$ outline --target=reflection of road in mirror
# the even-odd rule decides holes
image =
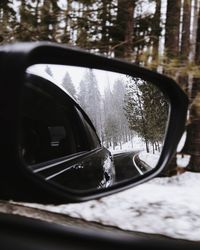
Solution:
[[[113,155],[114,161],[115,170],[116,176],[116,182],[119,182],[131,178],[129,177],[134,177],[140,175],[140,169],[138,172],[138,167],[135,165],[133,160],[135,156],[138,152],[130,151],[131,152],[126,152],[115,154]]]
[[[149,153],[146,152],[145,145],[141,138],[137,137],[130,139],[132,140],[119,146],[115,147],[115,149],[111,148],[109,148],[113,155],[114,162],[116,175],[116,182],[118,182],[131,178],[138,176],[143,175],[149,171],[156,167],[158,160],[159,160],[160,152],[159,152],[155,150],[154,154],[151,150]],[[133,150],[136,149],[136,151]]]
[[[133,151],[131,152],[125,152],[116,154],[113,156],[116,175],[116,182],[122,181],[127,179],[135,177],[139,175],[143,175],[147,172],[152,170],[153,168],[144,161],[140,159],[139,154],[139,152],[135,152]]]

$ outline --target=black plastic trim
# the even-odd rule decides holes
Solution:
[[[107,250],[126,249],[148,249],[161,250],[159,249],[168,250],[180,250],[185,249],[190,250],[195,250],[200,248],[200,242],[195,242],[170,238],[159,235],[139,234],[132,232],[132,235],[125,232],[111,232],[98,229],[94,230],[94,228],[85,228],[73,226],[63,226],[55,223],[51,223],[21,216],[16,215],[0,214],[0,235],[1,249],[17,249],[24,250],[29,249],[33,250],[37,249],[42,250],[46,249],[51,250],[62,250],[66,249],[77,250],[98,250],[103,249]]]
[[[1,198],[33,202],[50,203],[65,203],[69,201],[77,202],[97,198],[117,192],[134,186],[144,182],[156,176],[166,167],[174,153],[184,130],[188,104],[188,98],[176,83],[172,79],[157,73],[120,60],[112,59],[97,55],[91,54],[85,51],[56,44],[42,42],[34,43],[22,43],[0,47],[1,63],[0,73],[2,77],[2,82],[0,88],[0,113],[1,125],[0,123],[1,139],[0,146],[2,157],[2,174],[0,178],[0,194]],[[19,120],[20,92],[23,84],[26,68],[34,64],[40,63],[74,65],[111,71],[140,77],[152,82],[161,89],[170,101],[171,107],[168,129],[166,135],[166,139],[160,159],[156,168],[150,172],[143,176],[133,180],[129,180],[104,190],[93,191],[83,194],[79,194],[66,190],[59,189],[51,184],[40,180],[23,168],[18,153],[18,138]]]

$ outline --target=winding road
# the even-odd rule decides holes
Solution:
[[[150,168],[149,168],[140,161],[138,155],[139,151],[131,151],[127,152],[120,153],[113,155],[115,168],[116,174],[116,180],[117,182],[140,175],[142,175],[146,172],[152,169]]]

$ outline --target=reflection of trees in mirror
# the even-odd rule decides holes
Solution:
[[[110,152],[114,154],[122,153],[120,157],[129,157],[133,163],[133,159],[137,162],[138,158],[146,163],[151,167],[155,167],[161,151],[166,129],[168,114],[168,104],[165,98],[158,88],[154,84],[145,81],[141,78],[130,76],[113,72],[74,66],[58,65],[40,65],[31,69],[33,72],[53,80],[57,84],[66,89],[70,94],[82,107],[88,115],[93,123],[100,138],[102,143]],[[126,159],[125,164],[128,163]],[[142,167],[146,165],[144,163]]]
[[[126,119],[124,115],[123,106],[123,101],[125,90],[123,82],[123,80],[119,78],[114,83],[112,91],[111,90],[110,86],[106,86],[108,87],[104,90],[104,98],[103,102],[104,114],[104,136],[103,141],[106,147],[112,147],[113,151],[119,144],[119,148],[122,149],[122,146],[123,142],[127,142],[128,141],[128,137],[131,133],[128,128],[128,124]]]
[[[117,79],[114,83],[111,91],[111,86],[107,85],[102,94],[100,91],[97,80],[95,76],[95,71],[91,70],[88,70],[81,81],[79,86],[79,90],[78,99],[80,104],[87,113],[95,126],[103,144],[108,148],[112,148],[114,150],[116,146],[120,145],[121,150],[123,142],[127,142],[131,139],[132,133],[128,127],[128,123],[123,111],[124,102],[125,86],[122,79]]]
[[[82,79],[79,84],[79,87],[78,100],[83,109],[84,109],[91,119],[100,137],[102,137],[101,134],[101,97],[97,81],[95,74],[92,69],[87,69],[84,74]]]
[[[168,116],[168,104],[166,99],[158,88],[154,85],[139,78],[135,78],[129,77],[129,80],[126,85],[125,104],[124,106],[125,114],[128,120],[129,128],[135,131],[141,137],[142,137],[145,143],[147,153],[151,152],[150,151],[150,144],[152,147],[153,155],[156,151],[160,152],[162,144],[164,139],[167,122]]]
[[[76,90],[73,83],[71,78],[68,72],[66,70],[66,72],[62,80],[62,85],[70,94],[70,95],[76,99]]]
[[[62,84],[69,92],[74,97],[75,97],[91,119],[104,146],[113,151],[127,149],[127,146],[133,150],[146,150],[147,153],[160,153],[164,138],[168,114],[168,104],[164,96],[156,86],[139,78],[134,78],[129,76],[119,75],[109,86],[109,79],[107,85],[102,91],[97,72],[99,70],[91,69],[85,69],[84,73],[79,83],[79,87],[75,89],[73,82],[68,71],[64,76]],[[108,78],[112,76],[113,72],[107,72],[104,74],[109,74]]]
[[[53,74],[49,65],[47,65],[45,69],[46,73],[50,76],[53,77]]]

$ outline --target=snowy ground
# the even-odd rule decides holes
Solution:
[[[191,240],[200,242],[200,174],[185,172],[184,174],[168,178],[156,178],[146,183],[126,191],[100,199],[78,204],[73,204],[57,206],[42,206],[42,208],[48,210],[65,214],[78,218],[83,218],[86,220],[99,222],[105,225],[112,225],[120,228],[126,230],[150,233],[166,235],[175,238]],[[177,160],[178,166],[186,167],[190,157],[186,155],[183,160],[179,155]],[[136,138],[133,145],[139,150],[142,150],[142,144],[140,140]],[[132,147],[132,143],[128,142],[123,148],[124,151],[129,151]]]
[[[143,161],[152,168],[156,167],[157,164],[160,156],[160,153],[159,152],[155,154],[150,153],[146,153],[146,151],[143,151],[139,153],[139,159]]]
[[[134,151],[141,151],[139,154],[139,158],[145,162],[151,167],[154,168],[156,165],[159,159],[160,153],[158,152],[156,152],[156,154],[151,153],[153,152],[147,153],[145,149],[146,148],[145,145],[144,141],[139,137],[135,136],[136,137],[133,137],[132,141],[130,141],[126,143],[122,144],[121,149],[120,146],[116,146],[114,150],[111,146],[109,149],[109,150],[112,154],[116,154],[125,152]]]
[[[121,145],[121,148],[119,145],[115,147],[115,149],[111,148],[113,147],[108,148],[109,151],[113,154],[114,154],[130,151],[134,151],[132,150],[137,151],[143,150],[145,149],[145,145],[141,138],[140,138],[136,136],[134,137],[133,137],[132,141],[130,141]]]
[[[191,173],[187,172],[177,177],[165,178],[157,178],[144,184],[123,192],[97,200],[95,200],[79,204],[75,204],[56,206],[46,206],[45,209],[62,213],[78,218],[83,218],[89,221],[96,221],[106,225],[111,225],[116,226],[122,229],[150,233],[160,234],[176,238],[188,239],[189,240],[200,241],[200,174]]]

